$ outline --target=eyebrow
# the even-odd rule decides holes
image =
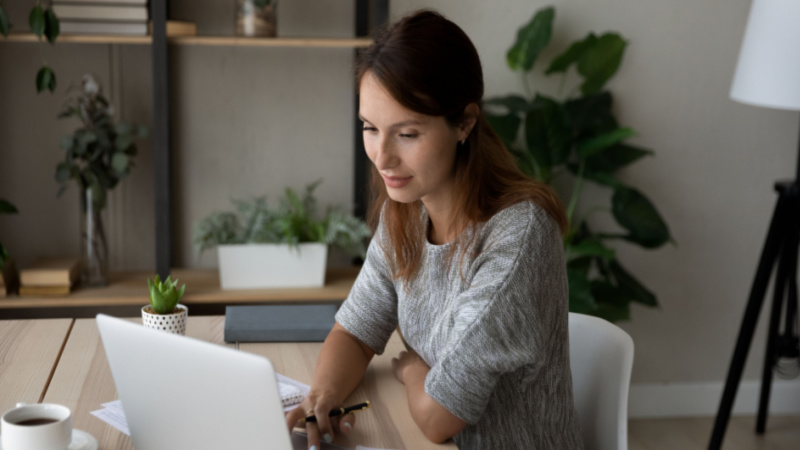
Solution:
[[[424,125],[424,122],[423,122],[419,120],[411,119],[412,120],[408,120],[400,122],[394,124],[389,127],[390,129],[399,128],[404,126],[413,125]],[[371,122],[365,118],[359,113],[357,117],[364,122],[373,123]]]

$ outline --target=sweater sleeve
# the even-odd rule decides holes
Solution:
[[[475,260],[470,270],[471,278],[468,288],[459,295],[453,330],[444,349],[440,352],[425,381],[425,391],[450,412],[472,425],[479,420],[500,377],[523,368],[535,378],[546,358],[549,332],[556,324],[559,308],[566,310],[568,303],[566,271],[560,234],[553,220],[538,206],[527,203],[523,208],[511,207],[517,213],[504,214],[491,224],[494,228],[488,236],[487,244]]]
[[[347,298],[338,311],[335,317],[335,321],[378,354],[382,354],[391,335],[397,326],[397,296],[389,263],[379,242],[385,238],[384,225],[380,224],[369,246],[364,264]]]

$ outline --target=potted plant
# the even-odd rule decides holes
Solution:
[[[148,133],[147,126],[131,123],[114,121],[114,108],[104,96],[100,84],[91,74],[85,74],[79,86],[70,88],[68,100],[58,118],[77,117],[83,125],[61,140],[61,147],[65,152],[63,160],[57,165],[55,177],[60,184],[59,197],[65,191],[70,180],[75,180],[79,186],[82,212],[81,221],[82,285],[87,286],[101,286],[108,283],[108,251],[106,234],[102,215],[107,203],[107,191],[116,187],[121,180],[130,174],[137,151],[135,140],[146,137]]]
[[[148,278],[150,304],[142,307],[142,319],[144,327],[165,331],[169,333],[185,335],[188,310],[186,306],[179,303],[185,292],[186,284],[177,289],[178,280],[171,280],[170,275],[163,282],[157,274],[152,281]]]
[[[324,285],[328,244],[340,248],[350,255],[364,258],[366,249],[365,240],[371,235],[364,221],[335,207],[329,208],[322,218],[317,218],[317,203],[313,193],[322,180],[318,181],[307,186],[302,196],[290,188],[285,189],[285,195],[276,207],[271,207],[263,196],[248,200],[232,200],[237,212],[215,212],[198,222],[195,228],[194,239],[197,252],[201,255],[206,250],[217,247],[221,285],[223,289],[268,288],[279,287],[312,287]]]
[[[544,74],[562,76],[561,86],[577,77],[580,84],[566,94],[555,97],[532,91],[528,85],[529,75],[540,53],[549,44],[555,13],[553,6],[538,11],[529,23],[519,30],[516,41],[506,55],[510,69],[520,71],[527,96],[511,95],[486,100],[487,117],[497,133],[516,156],[521,170],[543,182],[567,189],[567,210],[571,225],[564,242],[567,259],[570,310],[599,316],[612,321],[630,319],[629,304],[635,302],[649,306],[657,306],[656,296],[623,267],[609,243],[622,240],[650,249],[655,249],[672,240],[665,221],[645,195],[616,176],[619,170],[654,152],[623,142],[634,134],[633,130],[618,123],[612,112],[613,96],[603,87],[620,66],[627,42],[616,33],[610,32],[597,37],[593,32],[574,43],[552,60]],[[612,190],[611,205],[577,208],[587,181]],[[610,212],[622,231],[601,231],[590,218],[600,211]]]
[[[16,292],[18,279],[14,264],[6,247],[0,242],[0,298],[7,293],[11,293]],[[5,199],[0,198],[0,214],[18,214],[17,208]]]

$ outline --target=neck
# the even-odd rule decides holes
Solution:
[[[428,236],[429,241],[436,245],[443,245],[455,239],[457,232],[452,226],[454,219],[452,210],[449,206],[445,208],[440,207],[438,208],[434,205],[430,205],[424,202],[430,221],[430,226]]]

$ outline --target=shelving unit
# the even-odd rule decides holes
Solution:
[[[153,32],[151,36],[59,35],[57,43],[92,44],[148,45],[152,47],[153,86],[153,115],[152,140],[155,189],[156,249],[156,272],[165,278],[170,272],[192,286],[192,293],[187,296],[187,303],[194,306],[193,313],[224,313],[224,304],[276,302],[283,301],[340,301],[345,299],[357,275],[357,269],[353,268],[329,271],[326,286],[316,289],[290,289],[243,291],[221,291],[216,271],[173,270],[173,232],[171,175],[170,94],[170,47],[175,46],[229,46],[319,48],[353,48],[357,58],[360,51],[371,44],[370,31],[388,20],[389,0],[355,0],[355,38],[255,38],[231,36],[166,36],[166,25],[168,18],[168,0],[150,0],[150,13]],[[41,312],[46,308],[48,317],[75,317],[94,314],[102,307],[104,312],[128,314],[137,310],[146,302],[146,290],[138,286],[150,273],[127,272],[114,274],[109,288],[76,291],[68,297],[52,298],[7,298],[0,300],[0,316],[41,317]],[[356,216],[364,217],[366,213],[367,160],[361,139],[355,139],[354,157],[355,177],[353,196]],[[12,33],[0,42],[36,43],[39,37],[29,33]],[[362,127],[355,116],[353,120],[355,136],[360,136]],[[357,93],[354,98],[357,111],[359,101]]]
[[[317,48],[366,48],[373,42],[368,38],[356,38],[350,39],[330,38],[257,38],[226,36],[183,36],[181,37],[168,37],[168,44],[173,45],[237,46],[262,47],[294,47]],[[62,35],[58,37],[58,43],[99,44],[135,44],[152,45],[152,36],[72,35]],[[9,34],[7,40],[11,42],[38,42],[39,38],[35,34]]]

